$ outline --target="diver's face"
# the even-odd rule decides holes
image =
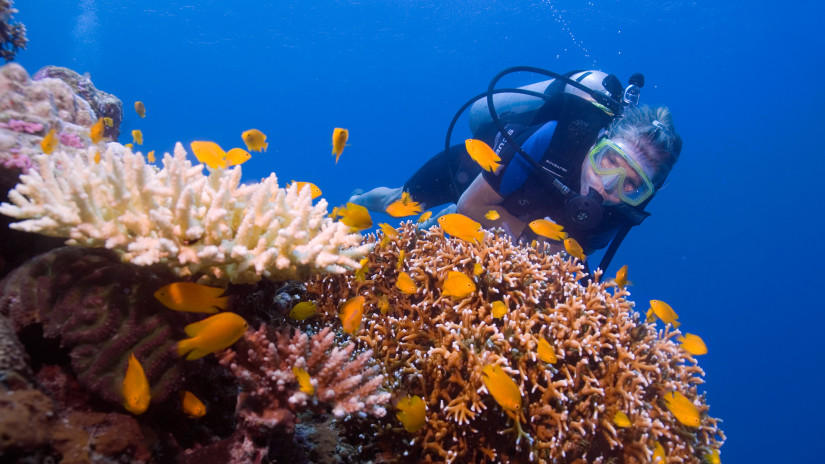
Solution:
[[[619,205],[622,201],[619,197],[618,189],[622,188],[626,191],[632,191],[644,183],[641,175],[621,156],[610,157],[604,161],[611,164],[610,168],[620,168],[624,170],[625,174],[624,182],[619,182],[619,177],[615,175],[600,175],[595,172],[587,156],[586,155],[582,165],[581,188],[580,195],[587,195],[591,187],[595,190],[604,198],[603,205]],[[639,147],[621,138],[609,139],[617,145],[640,166],[649,179],[654,179],[654,169],[642,159]]]

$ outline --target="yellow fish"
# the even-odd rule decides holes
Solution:
[[[364,257],[359,261],[360,268],[356,270],[355,275],[355,280],[361,282],[366,281],[366,273],[368,270],[369,257]]]
[[[136,415],[140,415],[146,411],[149,405],[151,398],[149,383],[142,366],[133,353],[130,355],[122,384],[123,406],[130,412]]]
[[[708,350],[707,347],[702,338],[694,334],[687,333],[683,336],[679,336],[677,339],[681,344],[682,348],[686,351],[694,355],[702,355],[707,354]]]
[[[399,253],[398,259],[397,262],[397,269],[399,269],[400,270],[402,268],[405,257],[405,250],[402,249]]]
[[[129,148],[130,152],[134,148],[132,143],[128,143],[123,146]]]
[[[421,429],[425,425],[426,411],[426,407],[423,399],[419,396],[409,396],[400,399],[396,405],[397,411],[396,416],[402,424],[407,432],[414,433]]]
[[[404,217],[414,215],[420,213],[422,209],[419,203],[412,200],[408,192],[403,192],[401,198],[388,206],[385,212],[394,217]]]
[[[501,216],[497,210],[489,210],[484,216],[487,220],[494,221],[500,219]]]
[[[538,235],[549,239],[558,241],[566,239],[569,235],[565,232],[563,232],[563,227],[551,221],[544,219],[538,219],[529,223],[529,226],[532,231]]]
[[[339,221],[357,231],[372,228],[373,223],[368,211],[365,207],[352,203],[347,203],[345,209],[339,209],[338,213],[341,218]]]
[[[188,391],[181,391],[181,404],[182,410],[189,418],[198,418],[203,417],[206,413],[206,406],[192,393]]]
[[[618,287],[624,287],[630,284],[627,278],[628,276],[628,266],[624,265],[617,271],[616,276],[614,280]]]
[[[389,299],[387,295],[382,295],[379,297],[378,308],[382,315],[383,314],[387,314],[387,313],[389,309]]]
[[[386,223],[380,223],[379,227],[383,233],[387,236],[392,237],[396,237],[399,235],[397,230],[393,227],[390,225]]]
[[[482,379],[488,391],[499,405],[508,410],[516,412],[521,409],[522,400],[519,388],[515,381],[508,375],[497,365],[486,365],[483,369]]]
[[[344,207],[342,206],[335,206],[337,207],[333,207],[332,211],[327,216],[333,219],[337,219],[340,215],[340,211],[344,209]]]
[[[288,314],[292,319],[299,320],[305,320],[316,315],[318,311],[318,305],[314,302],[309,301],[305,301],[297,304],[290,310]]]
[[[148,162],[153,163],[156,161],[155,155],[155,151],[153,150],[147,154],[147,158]]]
[[[225,158],[225,162],[228,167],[240,165],[252,158],[251,154],[245,150],[241,148],[234,148],[229,150],[226,154]]]
[[[472,280],[468,276],[461,272],[457,271],[450,271],[446,279],[443,284],[442,291],[442,295],[458,298],[463,298],[472,293],[476,290],[476,286]]]
[[[629,418],[625,412],[621,411],[617,411],[613,418],[613,424],[619,427],[624,428],[630,427],[632,425]]]
[[[494,301],[492,304],[492,313],[493,317],[499,319],[503,317],[507,313],[508,309],[503,301]]]
[[[316,199],[322,195],[322,191],[318,186],[313,183],[309,182],[299,182],[293,180],[292,183],[297,185],[298,192],[302,191],[304,188],[309,187],[311,196],[312,199]],[[335,212],[335,209],[332,211]]]
[[[480,140],[470,139],[465,140],[465,147],[470,157],[480,165],[485,171],[494,172],[497,170],[500,165],[501,158],[484,142]]]
[[[538,345],[538,355],[540,360],[546,363],[555,364],[557,363],[557,357],[553,348],[545,338],[540,338]]]
[[[705,461],[709,464],[721,464],[721,460],[719,451],[718,449],[714,449],[710,452],[705,454],[704,457]]]
[[[209,141],[195,141],[190,144],[191,149],[197,160],[213,169],[226,168],[226,154],[222,148],[217,143]]]
[[[305,369],[293,366],[292,371],[295,377],[299,384],[299,389],[306,394],[311,395],[315,393],[315,387],[312,385],[310,377],[308,373]]]
[[[662,445],[657,441],[654,449],[652,463],[655,464],[665,464],[667,459],[665,451]]]
[[[144,118],[145,116],[145,106],[143,102],[141,101],[136,101],[134,105],[135,110],[139,116],[139,117]]]
[[[406,272],[400,272],[396,283],[396,287],[400,289],[402,293],[410,295],[416,293],[418,289],[417,285],[414,279]]]
[[[95,164],[99,164],[101,160],[101,155],[99,150],[97,150],[95,151],[94,160]]]
[[[652,322],[655,318],[653,316],[654,314],[665,323],[669,323],[673,325],[674,328],[678,328],[680,324],[677,320],[678,316],[672,308],[665,302],[658,300],[650,300],[651,307],[647,314],[648,318],[648,322]]]
[[[185,326],[184,331],[190,338],[179,341],[177,347],[177,352],[179,356],[187,355],[186,360],[194,360],[224,349],[230,346],[243,336],[248,327],[248,323],[237,314],[229,312],[221,312],[201,321]]]
[[[698,408],[686,397],[682,394],[676,391],[671,391],[664,394],[664,400],[669,411],[675,416],[678,421],[684,425],[692,427],[699,427],[701,422]]]
[[[217,313],[219,309],[223,310],[227,308],[229,297],[222,297],[225,290],[221,288],[207,286],[189,282],[176,282],[158,289],[154,294],[155,298],[168,308],[177,311],[203,313],[212,314]]]
[[[256,152],[266,151],[268,147],[268,143],[266,141],[267,136],[259,130],[255,129],[250,129],[242,133],[242,138],[246,146],[249,151],[258,151]]]
[[[336,156],[335,163],[337,164],[338,160],[343,152],[345,146],[348,139],[348,130],[341,128],[334,128],[332,139],[332,154]]]
[[[417,219],[417,223],[419,223],[419,224],[427,221],[432,215],[432,211],[427,211],[423,213],[422,213],[420,217]]]
[[[582,248],[576,240],[572,238],[565,238],[563,244],[564,242],[564,247],[568,254],[582,261],[586,261],[586,257]]]
[[[96,144],[102,140],[104,132],[104,123],[103,118],[99,118],[90,128],[90,137],[93,143]]]
[[[475,262],[473,268],[473,276],[477,276],[481,275],[484,271],[484,269],[481,263]]]
[[[133,130],[131,131],[133,139],[133,142],[138,145],[142,145],[143,141],[143,135],[141,130]]]
[[[41,141],[41,146],[43,153],[48,154],[52,153],[59,143],[59,139],[56,134],[55,128],[53,126]]]
[[[113,119],[110,117],[103,117],[104,123],[106,127],[113,127]]]
[[[481,229],[481,224],[462,214],[453,213],[444,215],[438,218],[438,223],[447,234],[469,242],[473,242],[482,243],[484,239],[484,233]]]
[[[347,333],[354,335],[360,327],[364,311],[365,298],[362,296],[356,296],[348,300],[341,306],[339,316],[343,326],[343,330]]]

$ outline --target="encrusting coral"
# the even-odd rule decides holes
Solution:
[[[330,321],[336,318],[340,302],[359,294],[367,299],[362,327],[354,336],[380,359],[396,396],[420,395],[426,403],[426,422],[404,449],[397,440],[382,440],[397,445],[387,453],[418,457],[427,462],[649,463],[658,444],[666,450],[668,462],[701,462],[706,453],[719,448],[725,439],[698,388],[704,374],[692,356],[671,341],[678,331],[656,331],[655,326],[640,321],[625,290],[611,281],[583,283],[583,270],[576,260],[512,244],[508,239],[488,233],[482,245],[446,237],[439,227],[421,232],[408,222],[396,236],[387,236],[374,250],[362,275],[319,276],[306,286]],[[497,366],[517,385],[520,407],[507,410],[490,395],[482,377],[484,366]],[[672,390],[684,394],[701,411],[699,427],[683,426],[666,407],[663,396]],[[449,271],[460,271],[473,279],[477,288],[463,299],[443,296],[442,286]],[[395,286],[402,270],[414,278],[418,290],[410,296]],[[539,358],[537,347],[545,339],[555,351],[557,361],[553,364]],[[378,434],[406,434],[396,424],[374,427]],[[493,317],[492,306],[500,300],[508,310],[502,318]],[[630,418],[630,427],[620,427],[612,421],[620,411]]]
[[[160,169],[146,162],[143,156],[115,143],[109,143],[101,154],[95,146],[77,155],[62,151],[32,157],[36,168],[20,178],[20,182],[9,194],[9,203],[0,204],[0,213],[22,220],[9,226],[16,229],[69,239],[66,244],[93,247],[105,247],[117,251],[124,261],[140,265],[165,264],[181,277],[197,277],[203,284],[254,283],[263,278],[274,280],[302,279],[319,272],[341,273],[359,267],[358,262],[372,247],[361,243],[361,234],[351,232],[349,227],[326,216],[327,202],[322,199],[313,205],[310,189],[299,190],[295,184],[288,189],[279,188],[274,174],[256,184],[241,184],[241,167],[213,170],[206,176],[201,165],[191,165],[181,144],[176,145],[173,156],[167,153]]]

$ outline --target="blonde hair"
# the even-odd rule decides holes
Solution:
[[[673,166],[677,161],[682,148],[682,140],[675,129],[671,113],[667,107],[650,107],[646,105],[642,105],[635,107],[629,106],[624,109],[620,118],[614,120],[608,128],[607,132],[608,138],[621,138],[633,145],[641,154],[642,160],[654,167],[655,171],[653,182],[657,189],[662,185]]]

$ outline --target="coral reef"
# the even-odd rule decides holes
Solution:
[[[13,2],[10,0],[0,0],[0,56],[8,62],[13,60],[17,51],[26,48],[27,41],[26,34],[26,29],[24,25],[18,22],[12,21],[12,15],[18,11],[13,8]]]
[[[117,251],[125,261],[140,265],[165,264],[181,277],[196,276],[203,283],[254,283],[263,278],[275,280],[301,279],[318,272],[340,273],[359,267],[358,260],[372,248],[370,244],[361,244],[361,234],[351,233],[349,227],[326,216],[327,203],[323,199],[313,206],[309,188],[299,192],[296,186],[280,189],[274,174],[256,184],[240,185],[241,167],[213,170],[205,177],[202,165],[192,166],[181,144],[177,144],[173,155],[165,154],[161,170],[146,163],[143,156],[115,143],[110,143],[101,155],[95,146],[78,156],[62,151],[33,157],[38,169],[20,177],[20,182],[9,194],[9,203],[0,204],[0,213],[23,220],[9,226],[15,229],[68,238],[67,244],[91,247],[104,247]]]
[[[575,259],[547,255],[541,250],[513,245],[508,239],[488,233],[483,244],[471,244],[456,238],[446,238],[439,227],[421,232],[408,222],[395,237],[386,236],[370,256],[362,278],[355,275],[330,275],[316,278],[306,287],[330,320],[336,319],[340,302],[360,294],[367,300],[362,329],[354,336],[376,353],[396,394],[423,396],[427,410],[426,424],[408,440],[389,439],[387,435],[409,436],[397,425],[376,426],[388,455],[417,457],[426,462],[650,463],[658,443],[666,450],[669,462],[700,462],[706,453],[721,446],[724,437],[698,388],[704,374],[692,357],[671,340],[679,332],[666,329],[657,333],[654,325],[641,322],[625,290],[610,282],[582,283],[582,267]],[[481,370],[494,364],[517,384],[522,406],[516,410],[505,409],[488,393]],[[680,391],[698,407],[702,417],[698,427],[683,426],[666,408],[663,397],[668,391]],[[441,292],[448,271],[460,271],[473,278],[477,289],[464,298],[450,298]],[[419,286],[417,292],[409,296],[395,286],[400,271],[408,272]],[[554,348],[558,360],[554,365],[539,359],[536,347],[544,339]],[[616,413],[622,411],[630,418],[631,427],[621,428],[612,422]],[[492,316],[492,304],[501,300],[509,310],[501,319]],[[406,447],[391,444],[408,443]]]

